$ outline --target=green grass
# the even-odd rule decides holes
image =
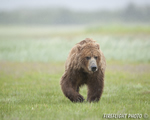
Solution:
[[[121,72],[117,70],[112,70],[108,68],[106,72],[104,92],[101,99],[98,103],[91,103],[86,102],[82,103],[73,103],[68,100],[63,94],[60,88],[59,82],[63,72],[63,65],[61,62],[59,65],[59,69],[54,69],[53,68],[54,64],[38,63],[31,65],[33,63],[14,63],[4,62],[6,63],[1,62],[0,79],[0,120],[26,119],[37,120],[43,119],[52,120],[56,119],[63,120],[84,120],[88,119],[93,120],[98,120],[103,118],[103,114],[138,114],[136,113],[145,114],[145,113],[149,114],[150,108],[150,80],[149,82],[150,76],[149,71],[142,73],[130,73],[130,71],[126,72],[122,70]],[[81,94],[86,98],[87,90],[85,85],[81,90]],[[46,71],[41,71],[42,67],[44,67]],[[54,70],[49,71],[50,68]],[[47,66],[49,66],[49,69],[47,69]],[[53,71],[52,75],[51,71]],[[33,69],[30,71],[28,70]],[[58,67],[58,65],[55,66]]]

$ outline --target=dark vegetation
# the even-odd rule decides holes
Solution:
[[[129,4],[129,5],[122,9],[112,11],[108,10],[104,10],[90,11],[91,12],[85,11],[74,11],[69,9],[63,8],[51,8],[53,7],[45,8],[40,8],[32,9],[34,8],[26,9],[21,9],[10,11],[0,11],[0,24],[25,24],[35,25],[39,24],[46,25],[59,25],[64,24],[62,25],[79,24],[77,25],[86,24],[94,24],[111,23],[115,22],[120,23],[149,23],[150,19],[150,7],[149,5],[145,6],[137,6],[133,4]]]

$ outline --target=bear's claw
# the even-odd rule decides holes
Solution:
[[[75,101],[76,102],[83,102],[85,99],[82,97],[84,96],[78,95]]]

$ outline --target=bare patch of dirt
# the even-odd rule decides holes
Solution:
[[[32,73],[36,72],[40,73],[57,74],[62,74],[64,71],[64,63],[50,63],[34,62],[4,62],[0,61],[0,72],[3,73],[10,74],[21,75],[25,73]],[[123,65],[117,64],[107,64],[107,66],[106,70],[110,71],[114,71],[118,72],[119,71],[133,73],[138,73],[136,74],[145,73],[150,73],[150,64],[141,64],[135,65],[127,64]]]
[[[141,94],[150,94],[150,91],[146,91]]]
[[[132,73],[150,73],[150,64],[145,64],[131,65],[130,64],[122,65],[115,64],[111,65],[108,64],[107,66],[107,70],[114,71],[120,71]]]
[[[62,63],[41,63],[39,62],[35,63],[37,62],[32,63],[24,62],[0,62],[0,72],[3,72],[7,74],[17,74],[15,75],[19,74],[30,73],[28,72],[32,73],[36,72],[41,73],[56,74],[61,73],[64,71],[64,64]]]

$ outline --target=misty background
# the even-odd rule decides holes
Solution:
[[[65,0],[57,0],[53,1],[45,0],[39,1],[41,0],[31,0],[33,1],[25,0],[0,0],[0,24],[3,25],[85,25],[110,24],[114,23],[121,24],[149,24],[150,22],[150,1],[148,0],[104,0],[106,1],[100,0],[94,0],[90,1],[84,0],[75,0],[71,1]]]

